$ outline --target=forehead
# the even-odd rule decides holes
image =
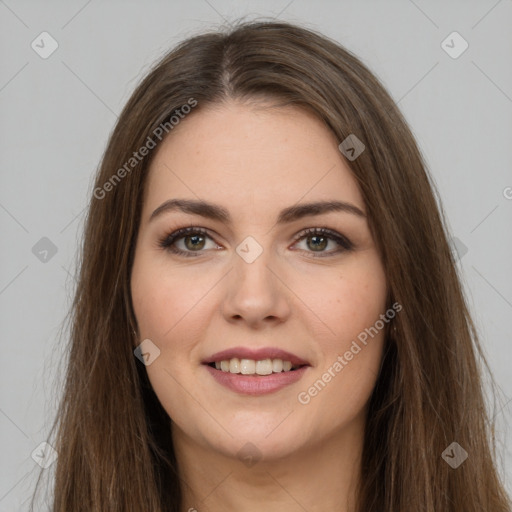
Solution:
[[[337,147],[339,143],[332,132],[313,114],[297,107],[266,108],[262,106],[232,102],[196,111],[182,121],[161,144],[151,164],[145,192],[145,209],[152,208],[173,197],[210,199],[233,209],[256,203],[265,209],[312,200],[349,200],[364,210],[363,201],[355,179]]]

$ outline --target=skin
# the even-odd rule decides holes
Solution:
[[[183,511],[287,511],[354,510],[354,487],[358,482],[367,402],[374,387],[382,356],[385,329],[380,330],[308,404],[299,403],[297,394],[308,390],[347,350],[365,328],[372,326],[386,310],[387,280],[366,218],[340,211],[311,216],[276,226],[277,215],[284,207],[320,200],[340,200],[352,203],[365,213],[365,203],[333,134],[314,115],[297,107],[264,108],[269,104],[230,102],[196,111],[176,126],[155,154],[149,170],[131,280],[132,297],[140,340],[151,339],[161,353],[146,369],[156,395],[172,419],[172,436],[183,485]],[[271,394],[256,396],[238,394],[218,384],[200,362],[215,352],[240,345],[250,347],[279,347],[307,360],[311,364],[301,380]],[[150,214],[165,201],[173,198],[206,200],[224,206],[232,215],[232,225],[193,214],[171,210],[149,221]],[[174,246],[194,254],[190,257],[174,254],[158,245],[172,231],[188,226],[201,227],[209,232],[203,244],[182,237]],[[310,235],[297,242],[294,237],[306,228],[327,228],[346,236],[354,245],[354,250],[339,252],[338,242],[328,239],[328,245],[318,249]],[[249,265],[235,250],[247,236],[252,236],[264,251]],[[250,467],[240,459],[250,441],[257,449],[256,463]]]

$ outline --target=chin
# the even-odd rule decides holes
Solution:
[[[233,438],[228,435],[223,436],[222,442],[224,449],[232,455],[240,456],[239,451],[243,453],[245,445],[249,451],[252,445],[256,448],[262,458],[267,461],[279,460],[305,448],[315,442],[308,437],[314,432],[316,437],[324,437],[315,428],[307,423],[307,418],[301,416],[297,410],[282,407],[272,413],[268,412],[265,414],[260,411],[248,412],[234,419],[226,428],[233,434]]]
[[[302,439],[296,438],[296,431],[285,431],[279,435],[265,437],[268,432],[256,432],[248,430],[246,436],[242,431],[234,438],[226,437],[222,440],[217,440],[210,445],[210,449],[219,452],[228,457],[232,458],[236,458],[250,466],[252,462],[275,462],[289,457],[300,450],[303,445]]]

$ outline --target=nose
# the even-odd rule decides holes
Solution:
[[[290,314],[290,292],[286,285],[284,277],[277,269],[277,265],[269,255],[270,251],[264,250],[260,256],[250,263],[246,261],[236,253],[233,256],[233,268],[227,277],[228,281],[226,294],[221,307],[224,318],[231,323],[244,323],[254,329],[263,328],[268,325],[276,325],[286,321]]]

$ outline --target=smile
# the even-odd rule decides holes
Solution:
[[[203,360],[202,364],[217,383],[239,394],[248,395],[261,395],[275,392],[300,380],[311,365],[308,361],[292,353],[276,347],[263,347],[259,348],[239,346],[220,351]]]
[[[249,375],[256,375],[260,376],[269,375],[273,373],[277,373],[294,371],[304,365],[294,365],[291,361],[275,358],[277,359],[265,359],[259,360],[232,358],[210,363],[210,366],[227,373]]]

